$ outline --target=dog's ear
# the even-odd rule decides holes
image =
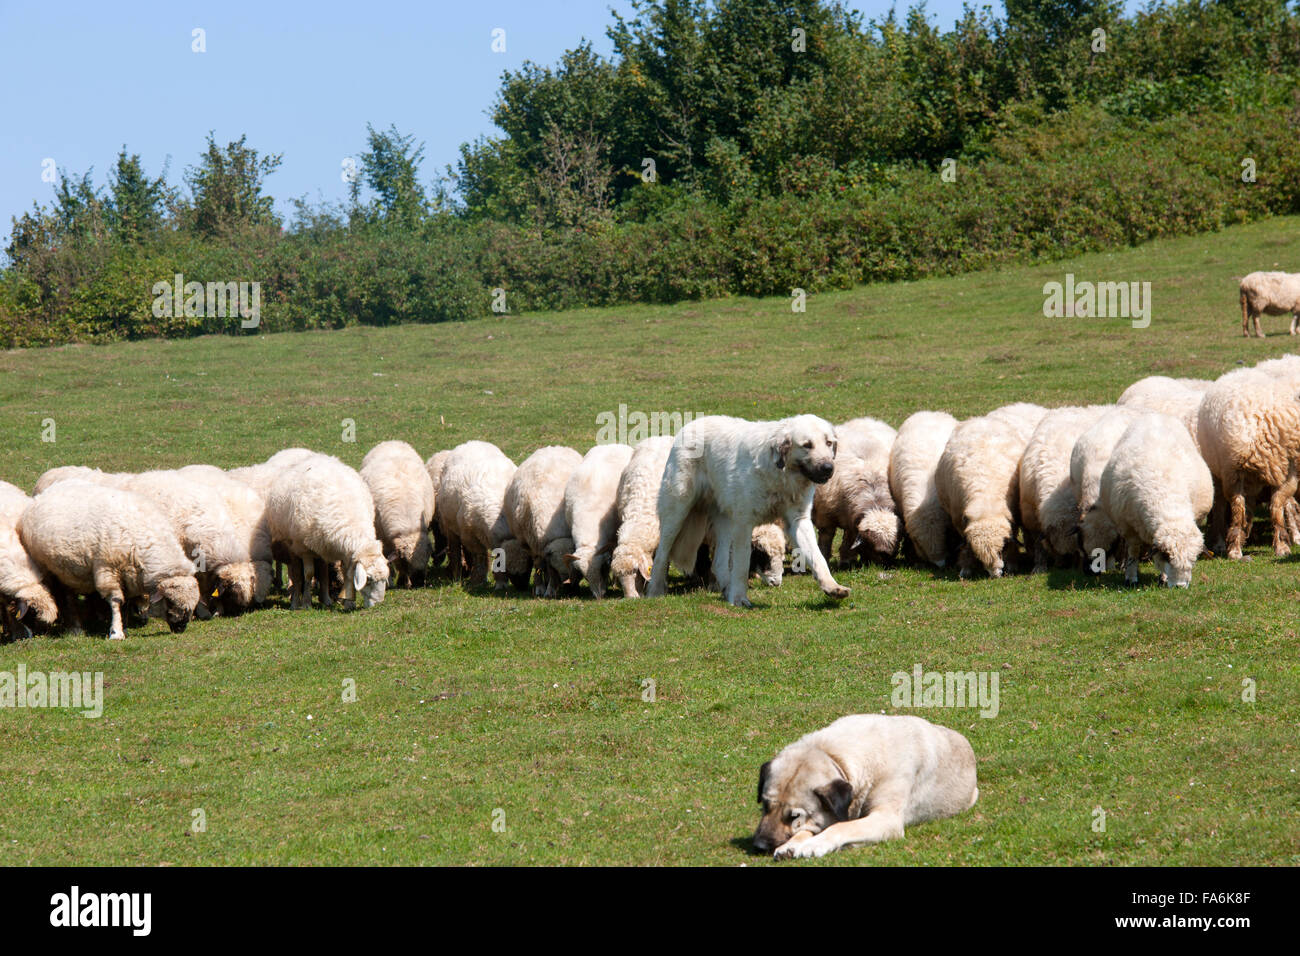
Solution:
[[[769,778],[771,765],[772,761],[770,760],[761,765],[757,791],[757,801],[761,804],[763,801],[763,795],[768,778]]]
[[[792,441],[790,436],[787,432],[780,437],[779,441],[774,441],[771,448],[774,464],[778,470],[784,470],[786,463],[786,459],[792,445]]]
[[[814,791],[826,809],[839,821],[847,820],[853,791],[848,781],[838,778]]]

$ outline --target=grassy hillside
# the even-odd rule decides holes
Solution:
[[[999,672],[1000,714],[985,720],[972,709],[911,711],[965,732],[979,757],[980,801],[967,815],[910,829],[906,841],[831,855],[819,864],[1298,864],[1300,670],[1293,610],[1300,595],[1296,559],[1276,561],[1258,536],[1249,562],[1202,561],[1188,593],[1155,588],[1149,564],[1139,590],[1065,573],[960,583],[953,573],[875,567],[837,574],[853,596],[833,605],[807,576],[750,591],[757,607],[744,613],[703,592],[635,603],[468,593],[443,581],[359,613],[268,611],[195,625],[178,637],[153,623],[114,646],[99,638],[40,638],[0,648],[0,669],[103,671],[106,700],[101,720],[56,710],[0,710],[0,864],[386,863],[769,863],[747,852],[758,766],[787,742],[846,713],[890,711],[891,674],[913,668]],[[1267,319],[1268,340],[1242,339],[1233,277],[1258,268],[1294,269],[1300,219],[1286,219],[1069,262],[815,296],[798,316],[785,298],[513,316],[471,323],[58,349],[0,354],[0,477],[28,488],[45,468],[71,462],[132,471],[199,461],[232,467],[302,443],[357,463],[376,441],[403,437],[426,455],[474,437],[492,440],[517,460],[548,442],[590,447],[602,411],[685,411],[769,418],[810,411],[836,421],[866,413],[899,424],[911,410],[942,407],[962,417],[1019,399],[1051,404],[1112,401],[1129,382],[1148,374],[1206,377],[1289,350],[1284,318]],[[1154,306],[1149,329],[1118,319],[1043,317],[1043,285],[1070,272],[1079,280],[1151,281]],[[1241,702],[1243,678],[1257,682],[1257,702]],[[41,442],[45,419],[54,419],[57,441]],[[192,811],[202,809],[208,828],[191,832]],[[644,679],[656,681],[656,701],[642,701]],[[1093,831],[1095,807],[1106,811],[1106,832]],[[356,443],[342,441],[345,418],[355,423]]]

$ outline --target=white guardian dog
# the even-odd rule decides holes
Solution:
[[[659,489],[658,507],[661,532],[646,596],[663,596],[673,544],[689,524],[692,536],[702,521],[713,526],[715,542],[712,570],[725,599],[733,605],[750,607],[747,590],[753,527],[781,519],[825,594],[835,598],[847,597],[850,590],[836,583],[820,550],[811,516],[815,484],[824,484],[833,474],[837,442],[833,425],[815,416],[803,415],[775,422],[753,422],[725,416],[704,416],[685,426],[674,440]]]

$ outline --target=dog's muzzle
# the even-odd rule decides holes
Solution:
[[[834,468],[833,461],[826,464],[811,468],[802,462],[799,467],[802,474],[811,481],[816,484],[823,484],[830,480],[833,474]]]

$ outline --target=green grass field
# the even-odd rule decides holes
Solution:
[[[992,581],[899,566],[836,573],[854,592],[840,605],[825,600],[809,576],[789,576],[779,590],[752,584],[755,609],[741,612],[700,591],[639,603],[468,593],[444,580],[358,613],[274,610],[194,625],[177,637],[154,621],[113,646],[99,637],[40,637],[0,648],[0,671],[103,671],[105,712],[97,721],[63,710],[0,710],[0,862],[8,864],[767,864],[749,852],[758,766],[794,738],[849,712],[891,712],[891,673],[912,669],[999,672],[1001,712],[987,720],[971,709],[909,711],[965,732],[978,755],[980,801],[968,814],[910,829],[904,841],[836,853],[816,864],[1300,864],[1300,664],[1296,628],[1300,560],[1276,560],[1257,531],[1248,562],[1202,561],[1187,593],[1154,587],[1150,564],[1138,590],[1065,572]],[[818,296],[797,316],[784,298],[513,316],[464,324],[67,348],[0,354],[0,477],[28,488],[46,467],[76,463],[129,471],[202,462],[234,467],[304,443],[356,465],[376,441],[402,437],[425,455],[474,437],[493,441],[517,461],[542,444],[593,445],[598,414],[619,408],[772,418],[810,411],[834,421],[870,414],[895,424],[922,407],[973,415],[1018,399],[1054,404],[1110,401],[1145,374],[1209,377],[1289,350],[1284,318],[1266,319],[1267,340],[1242,339],[1234,278],[1257,268],[1297,268],[1286,254],[1300,242],[1300,218],[1059,263]],[[1042,285],[1072,272],[1077,279],[1151,281],[1154,307],[1149,329],[1121,319],[1044,319]],[[1241,700],[1245,678],[1258,685],[1254,704]],[[655,681],[656,701],[642,701],[644,680]],[[206,831],[192,832],[193,811],[205,813]],[[347,419],[355,423],[356,443],[341,441]]]

